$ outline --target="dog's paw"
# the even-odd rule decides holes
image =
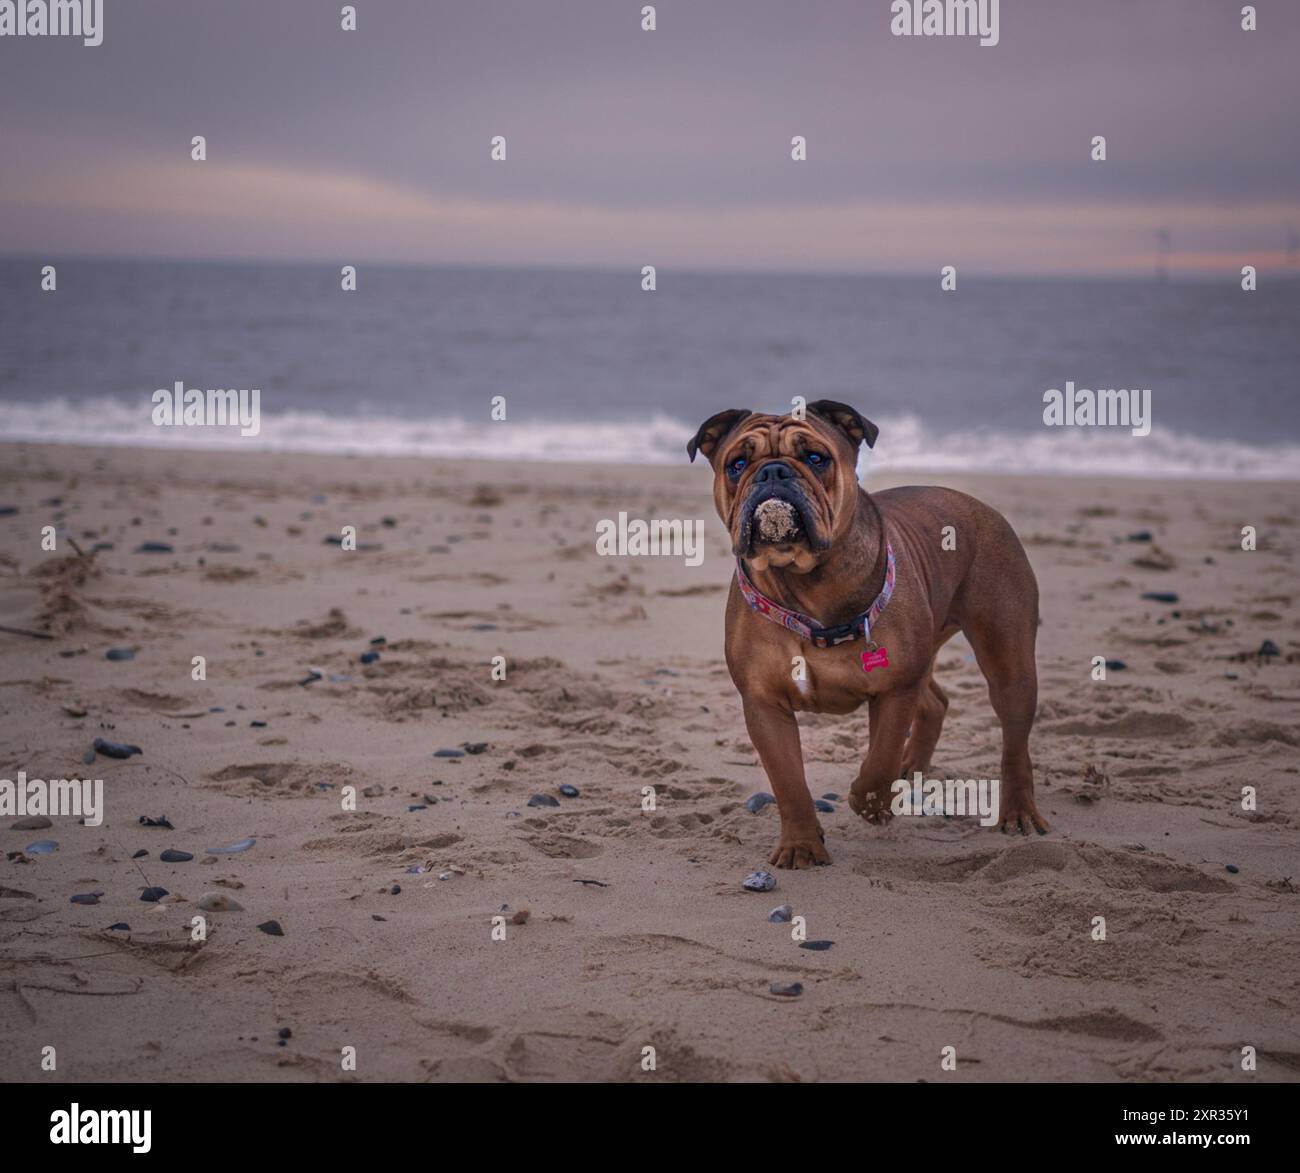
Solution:
[[[1004,797],[1000,813],[998,827],[1004,833],[1019,833],[1026,836],[1032,828],[1042,836],[1050,830],[1050,826],[1037,810],[1031,792]]]
[[[779,868],[807,869],[816,866],[830,865],[831,857],[824,844],[824,834],[818,829],[813,835],[782,835],[780,841],[768,857],[768,863]]]
[[[888,790],[882,791],[874,790],[861,793],[851,789],[848,798],[849,807],[858,815],[874,825],[883,825],[891,820],[893,816],[890,805],[892,791]]]

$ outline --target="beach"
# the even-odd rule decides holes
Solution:
[[[741,889],[777,841],[776,808],[750,813],[744,801],[766,790],[722,656],[723,607],[733,566],[704,466],[585,465],[2,443],[0,455],[0,623],[55,638],[0,633],[0,777],[103,778],[104,822],[23,830],[0,818],[0,1070],[6,1080],[1012,1081],[1300,1079],[1300,633],[1295,482],[889,473],[866,486],[940,482],[1003,510],[1022,539],[1040,582],[1039,711],[1030,744],[1047,837],[1007,838],[971,819],[907,818],[869,827],[836,798],[822,817],[833,866],[778,874],[773,893]],[[995,777],[1000,736],[981,675],[962,636],[941,650],[936,675],[953,700],[933,767],[937,777]],[[866,713],[800,718],[811,792],[844,796],[868,744]],[[704,520],[705,558],[598,556],[597,524],[620,516]],[[807,951],[768,912],[784,903],[829,950]],[[96,737],[141,747],[137,756],[83,760]],[[243,910],[197,910],[212,893]],[[772,983],[801,983],[797,998],[771,994]],[[41,549],[41,527],[56,527],[57,550]],[[1094,680],[1094,658],[1123,663]]]

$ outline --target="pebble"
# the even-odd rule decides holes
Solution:
[[[453,748],[440,748],[434,752],[434,757],[441,758],[459,758],[465,756],[465,751]]]
[[[1141,595],[1142,599],[1161,603],[1174,604],[1178,602],[1179,598],[1178,594],[1171,592],[1146,592]]]
[[[161,900],[165,896],[169,895],[168,890],[161,887],[147,887],[142,890],[140,897],[141,901],[155,903]]]
[[[129,924],[122,922],[116,922],[108,927],[108,931],[124,931],[129,932],[130,928]]]
[[[280,937],[284,936],[284,932],[278,921],[270,920],[257,925],[258,929],[268,935]]]
[[[814,804],[816,810],[825,813],[833,813],[835,808],[830,802],[823,799],[817,799]]]
[[[73,895],[70,899],[70,902],[82,905],[94,905],[98,904],[100,897],[105,894],[101,891],[98,891],[90,893]]]
[[[379,651],[368,651],[360,654],[359,661],[361,664],[366,665],[376,662],[381,659]]]
[[[549,795],[539,794],[535,794],[528,800],[527,805],[531,807],[557,807],[560,805],[557,799]]]
[[[304,678],[298,681],[298,685],[304,687],[322,678],[324,674],[315,668],[311,668],[308,675]]]
[[[167,849],[161,853],[160,860],[164,862],[187,862],[193,860],[194,856],[190,853],[173,849]]]
[[[282,1027],[278,1033],[278,1037],[283,1040],[289,1040],[292,1036],[292,1030],[287,1027]]]
[[[166,816],[161,816],[157,818],[153,818],[146,816],[139,816],[139,824],[148,827],[157,827],[167,829],[175,829]]]
[[[753,795],[746,801],[745,806],[748,811],[753,814],[757,813],[766,806],[776,802],[774,795],[765,792],[761,792]]]
[[[134,755],[142,755],[142,749],[138,746],[122,743],[116,743],[100,738],[96,738],[93,743],[93,750],[100,755],[121,760],[126,759]]]
[[[87,750],[82,759],[83,764],[89,765],[94,763],[96,759],[94,748]]]
[[[820,796],[824,799],[830,801],[838,801],[841,796],[837,793],[829,792]]]
[[[252,720],[250,723],[250,727],[257,728],[267,728],[267,722],[262,720]]]
[[[1240,870],[1237,865],[1227,864],[1226,869],[1229,873],[1234,874],[1238,874]]]
[[[797,997],[801,995],[803,991],[803,987],[801,983],[797,982],[791,983],[785,983],[773,982],[770,986],[770,992],[774,995],[785,997]]]
[[[127,648],[111,648],[106,651],[105,658],[111,661],[129,661],[135,659],[135,653],[133,649]]]
[[[799,943],[799,948],[815,951],[824,951],[828,950],[833,946],[834,942],[830,940],[821,939],[819,940],[810,940]]]
[[[173,548],[170,544],[159,542],[150,541],[140,544],[133,552],[137,554],[148,553],[160,553],[169,554],[174,552]]]
[[[580,791],[575,786],[566,783],[560,786],[560,792],[564,797],[575,798],[580,796]]]
[[[407,807],[408,813],[426,810],[426,806],[422,804],[412,804]]]
[[[202,896],[197,903],[197,907],[206,911],[233,912],[244,911],[243,906],[233,899],[223,893],[210,892]]]
[[[51,820],[43,816],[32,816],[19,819],[11,825],[10,829],[27,831],[45,829],[52,826]]]
[[[1152,534],[1148,531],[1143,530],[1128,534],[1126,540],[1130,542],[1151,542],[1153,538]]]
[[[1105,660],[1105,668],[1115,671],[1120,670],[1126,670],[1127,666],[1126,662],[1117,659]]]
[[[390,887],[390,894],[395,895],[400,894],[401,890],[400,885],[395,884]]]
[[[1277,656],[1281,654],[1280,649],[1276,643],[1270,639],[1265,639],[1256,654],[1260,656]]]
[[[208,855],[223,855],[238,854],[248,850],[257,843],[255,838],[246,838],[231,844],[222,847],[205,849]]]
[[[25,849],[26,854],[31,855],[51,854],[58,850],[58,843],[53,840],[41,840],[28,845]]]
[[[792,920],[793,910],[789,904],[784,904],[775,908],[769,913],[768,918],[769,922],[774,923],[788,923]]]
[[[382,785],[377,784],[373,784],[363,789],[362,794],[365,797],[378,797],[384,795],[384,789]]]
[[[742,887],[746,890],[756,892],[764,892],[774,890],[777,886],[777,878],[768,871],[756,871],[747,875],[742,882]]]
[[[132,854],[132,859],[136,859],[146,857],[149,855],[148,851],[144,849],[139,849]]]
[[[461,745],[467,754],[476,755],[484,753],[488,748],[488,743],[484,742],[477,742],[473,743],[467,742]]]

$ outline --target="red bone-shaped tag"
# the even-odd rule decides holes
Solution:
[[[869,673],[875,667],[889,667],[887,648],[880,648],[872,651],[863,651],[862,656],[862,663],[864,671]]]

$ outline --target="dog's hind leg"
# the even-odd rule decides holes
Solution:
[[[988,684],[990,699],[1002,728],[999,828],[1028,834],[1031,828],[1044,835],[1050,826],[1037,810],[1033,794],[1033,771],[1027,742],[1037,708],[1037,684],[1035,654],[1037,622],[1037,592],[1031,576],[1032,597],[1027,605],[1015,606],[999,605],[996,595],[983,613],[966,616],[962,626]]]
[[[932,756],[938,743],[949,704],[948,695],[934,678],[933,665],[922,688],[904,751],[900,777],[910,779],[917,770],[924,774],[930,770]]]

